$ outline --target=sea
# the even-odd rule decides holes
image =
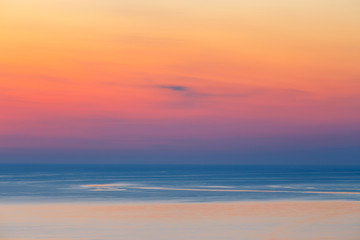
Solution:
[[[147,202],[215,202],[301,200],[305,201],[324,200],[339,200],[360,201],[360,166],[253,166],[231,165],[144,165],[58,164],[0,164],[0,203],[13,202],[120,202],[126,203]]]

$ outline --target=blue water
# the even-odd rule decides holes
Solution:
[[[76,201],[103,201],[136,202],[158,201],[173,202],[193,202],[271,200],[360,200],[360,167],[280,166],[236,166],[214,165],[201,166],[189,165],[0,165],[0,202],[29,201],[71,202]]]

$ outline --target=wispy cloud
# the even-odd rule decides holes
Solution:
[[[0,72],[0,80],[15,79],[22,79],[20,80],[27,79],[35,79],[48,81],[55,82],[64,82],[69,83],[68,79],[52,76],[43,75],[31,74],[20,74],[16,73]]]
[[[311,93],[303,90],[297,89],[273,88],[247,86],[244,86],[234,91],[234,89],[229,90],[229,89],[224,90],[223,93],[214,93],[207,91],[197,91],[190,87],[182,85],[160,85],[156,88],[167,89],[173,91],[186,93],[186,96],[197,97],[249,97],[269,95],[310,95]]]
[[[188,87],[183,85],[157,85],[156,88],[160,89],[164,89],[164,91],[172,92],[178,96],[179,96],[183,99],[178,99],[176,103],[172,102],[171,105],[174,106],[178,106],[185,107],[183,106],[189,107],[189,106],[193,107],[195,103],[197,103],[199,99],[207,95]]]
[[[173,85],[161,85],[163,86],[158,86],[158,88],[168,89],[174,91],[181,91],[185,92],[186,91],[190,91],[190,88],[186,87],[187,86]]]

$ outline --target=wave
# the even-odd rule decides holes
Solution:
[[[156,190],[179,191],[187,191],[210,192],[237,192],[260,193],[290,193],[313,194],[331,194],[352,195],[352,194],[356,195],[360,194],[360,192],[343,191],[339,192],[335,191],[301,191],[279,190],[268,190],[246,189],[221,189],[215,188],[211,189],[199,188],[185,188],[163,187],[141,186],[132,184],[122,183],[113,183],[111,184],[93,184],[81,185],[81,188],[90,190],[91,191],[124,191],[128,189],[151,190]]]

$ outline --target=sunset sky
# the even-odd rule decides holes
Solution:
[[[0,0],[0,162],[23,162],[68,163],[72,162],[145,163],[214,163],[265,164],[287,163],[338,164],[359,164],[360,154],[360,3],[356,0],[320,0],[316,1],[266,0],[153,0]]]

